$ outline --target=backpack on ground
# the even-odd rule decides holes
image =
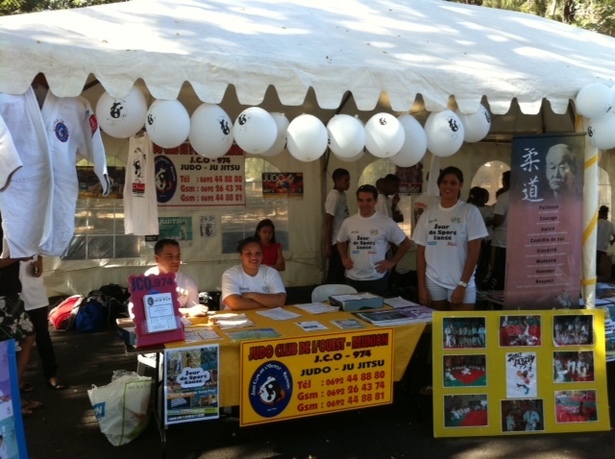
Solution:
[[[98,290],[89,293],[87,298],[80,303],[73,313],[74,319],[74,327],[76,331],[84,333],[98,332],[104,328],[108,321],[109,310],[106,305],[106,301],[104,295]]]
[[[73,310],[78,309],[84,298],[82,295],[72,295],[61,302],[50,311],[48,317],[55,330],[68,330],[73,328],[75,316],[73,314]]]
[[[124,317],[128,317],[128,306],[130,295],[128,289],[117,284],[112,283],[99,287],[98,291],[102,294],[108,309],[108,314],[109,324],[114,324],[117,318]]]

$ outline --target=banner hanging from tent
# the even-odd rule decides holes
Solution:
[[[508,212],[505,309],[545,309],[578,307],[580,292],[582,245],[583,167],[584,135],[549,135],[518,137],[513,138],[510,189],[510,206]]]

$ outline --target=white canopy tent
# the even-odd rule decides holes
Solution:
[[[475,112],[482,100],[499,119],[523,118],[522,113],[544,121],[553,114],[570,113],[571,101],[583,86],[597,81],[607,83],[615,76],[615,39],[534,16],[435,0],[406,1],[366,0],[323,1],[319,0],[138,0],[96,7],[0,17],[0,93],[23,93],[39,71],[45,74],[51,91],[58,96],[77,96],[97,80],[103,89],[120,98],[137,82],[155,99],[180,99],[191,112],[200,102],[224,103],[231,99],[242,105],[259,105],[271,110],[284,111],[290,119],[303,112],[317,114],[325,123],[334,112],[370,112],[383,109],[396,112],[438,111],[455,105],[463,113]],[[591,302],[595,240],[591,236],[596,213],[596,160],[587,162],[585,224],[589,230],[584,252],[586,283],[590,285],[585,297]],[[587,159],[595,158],[598,152],[588,146]],[[528,130],[518,125],[508,134]],[[238,109],[226,109],[233,116]]]

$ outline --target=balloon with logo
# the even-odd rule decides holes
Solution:
[[[267,151],[271,148],[276,140],[277,132],[277,126],[273,117],[265,110],[259,107],[249,107],[240,113],[235,121],[233,129],[234,138],[238,146],[248,153],[257,154]]]
[[[404,130],[397,118],[388,113],[382,112],[374,115],[369,119],[365,126],[366,139],[365,144],[366,149],[373,155],[380,158],[387,158],[393,156],[398,153],[404,144],[405,136]]]
[[[587,133],[592,144],[597,148],[601,150],[609,150],[615,148],[615,113],[608,113],[598,117],[590,119],[587,129]]]
[[[412,116],[406,113],[399,116],[398,119],[404,130],[405,136],[404,142],[399,152],[390,158],[393,163],[400,167],[411,167],[418,163],[425,155],[427,147],[427,139],[425,131],[418,121]]]
[[[612,110],[614,100],[613,93],[609,87],[601,83],[591,83],[580,90],[575,99],[576,112],[588,118],[596,118],[603,115]]]
[[[452,111],[448,109],[440,112],[434,112],[429,115],[425,124],[425,130],[427,137],[427,149],[435,155],[439,157],[448,157],[454,155],[462,146],[464,139],[464,127],[459,117]]]
[[[163,148],[174,148],[182,144],[188,137],[190,130],[190,117],[184,106],[178,100],[155,100],[148,110],[146,118],[145,128],[152,142],[157,145]]]
[[[481,104],[477,112],[470,114],[465,114],[457,113],[463,124],[464,128],[464,140],[467,142],[477,142],[483,139],[489,132],[491,125],[491,117],[488,110]]]
[[[195,111],[192,115],[190,125],[189,140],[192,147],[199,155],[212,159],[224,156],[231,148],[233,141],[233,132],[232,121],[226,112],[218,105],[202,103]]]
[[[321,157],[324,153],[327,147],[328,142],[327,129],[319,119],[312,115],[307,114],[303,114],[292,120],[288,127],[286,137],[288,150],[293,157],[300,161],[307,162],[313,161]]]
[[[96,115],[101,129],[107,134],[112,137],[119,138],[127,138],[133,136],[143,128],[147,111],[147,104],[144,96],[141,90],[134,85],[131,90],[125,97],[119,98],[112,97],[108,92],[104,92],[100,97],[96,105]]]
[[[352,116],[344,114],[337,114],[327,124],[328,137],[329,141],[329,147],[335,156],[341,159],[355,157],[364,149],[366,136],[364,127],[360,120]]]
[[[268,157],[272,157],[277,155],[285,149],[286,145],[286,135],[287,129],[289,125],[289,121],[287,117],[282,113],[277,112],[273,112],[270,114],[276,123],[277,131],[276,139],[271,147],[267,150],[260,153],[260,156]]]

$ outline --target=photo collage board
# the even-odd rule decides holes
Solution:
[[[542,310],[435,312],[433,316],[433,393],[434,437],[446,437],[555,433],[610,430],[609,410],[606,375],[604,310]]]

